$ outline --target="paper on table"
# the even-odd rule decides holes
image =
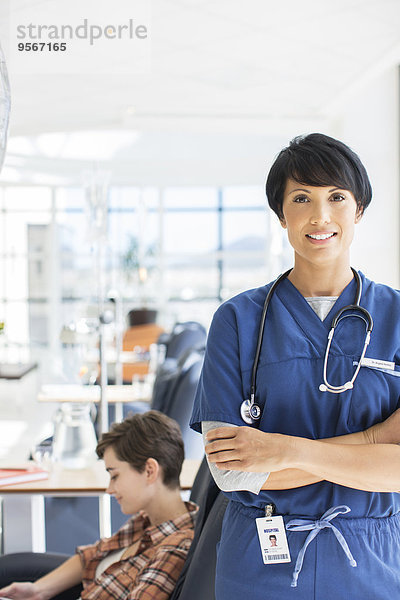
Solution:
[[[0,469],[0,486],[4,486],[38,480],[47,479],[49,476],[49,472],[36,466],[34,466],[27,468],[4,468]]]

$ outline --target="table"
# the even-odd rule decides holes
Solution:
[[[29,373],[34,370],[38,367],[38,363],[2,363],[0,366],[0,379],[13,380],[19,380]]]
[[[0,487],[0,496],[1,534],[0,545],[3,552],[3,510],[2,501],[5,495],[31,495],[32,550],[36,552],[45,552],[45,505],[44,500],[45,496],[63,497],[80,496],[99,496],[99,529],[100,537],[110,537],[111,531],[110,496],[104,493],[108,486],[109,476],[105,469],[104,462],[99,460],[90,468],[75,470],[66,469],[59,465],[54,465],[47,479]],[[191,489],[200,464],[201,460],[186,459],[183,464],[180,481],[182,491]]]
[[[73,403],[77,402],[100,403],[100,385],[95,385],[63,384],[50,384],[42,386],[37,398],[39,402],[55,402],[59,403],[64,402]],[[123,412],[122,405],[125,403],[131,403],[135,402],[148,403],[150,409],[151,388],[147,387],[131,385],[107,385],[106,390],[106,395],[107,403],[115,405],[115,421],[123,421]]]
[[[83,402],[96,403],[100,402],[100,385],[95,385],[63,384],[50,384],[48,385],[43,385],[40,390],[37,399],[41,402]],[[106,390],[107,400],[110,403],[126,403],[142,401],[149,401],[150,398],[141,397],[133,385],[108,385]]]

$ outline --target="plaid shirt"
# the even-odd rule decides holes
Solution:
[[[194,528],[194,516],[199,508],[191,502],[186,502],[187,513],[156,526],[151,526],[148,516],[142,511],[136,514],[112,537],[103,539],[92,545],[77,547],[83,566],[83,589],[81,595],[82,600],[154,600],[166,600],[170,597],[183,566],[193,538]],[[134,544],[137,540],[141,540],[136,556],[128,557],[110,565],[99,577],[95,577],[96,568],[103,558],[110,553]]]

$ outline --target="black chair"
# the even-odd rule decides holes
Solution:
[[[206,459],[204,459],[195,480],[192,491],[191,498],[199,504],[200,508],[196,522],[194,538],[182,571],[170,600],[214,600],[215,593],[216,547],[220,538],[222,523],[228,500],[217,487],[209,471]]]
[[[168,416],[177,421],[180,427],[185,447],[185,454],[186,458],[200,459],[204,453],[204,447],[202,437],[191,429],[189,425],[194,403],[197,387],[201,372],[204,356],[204,349],[189,351],[183,356],[176,371],[171,374],[166,385],[166,391],[162,406],[159,410]]]
[[[165,346],[165,357],[163,362],[158,366],[155,377],[150,405],[150,408],[166,413],[165,407],[169,402],[172,392],[171,384],[176,381],[179,374],[188,355],[195,350],[204,351],[207,334],[204,326],[197,322],[192,321],[174,324],[175,325],[170,333],[164,333],[160,335],[157,341],[158,345]],[[123,411],[124,417],[130,413],[143,412],[149,409],[149,405],[138,402],[124,404]]]
[[[190,494],[190,500],[196,503],[202,508],[207,500],[209,487],[212,483],[216,487],[213,481],[213,478],[210,471],[206,457],[204,456],[196,475],[192,487]]]
[[[32,582],[45,575],[59,566],[69,558],[69,555],[61,554],[22,552],[0,556],[0,589],[13,582],[30,581]],[[54,597],[55,600],[75,600],[80,597],[83,586],[79,584],[61,593]]]
[[[184,352],[178,360],[168,358],[159,369],[156,376],[150,405],[145,410],[153,409],[159,411],[176,420],[180,427],[185,446],[185,457],[199,459],[203,456],[204,450],[202,438],[189,427],[190,418],[192,413],[195,396],[204,358],[204,345],[199,348],[189,349]],[[132,406],[132,412],[145,412],[141,409],[137,410],[135,404],[127,404],[124,409],[128,415]]]
[[[214,502],[193,551],[192,559],[188,567],[179,597],[179,600],[215,600],[215,582],[217,551],[217,544],[220,539],[223,519],[228,502],[228,498],[220,492]]]
[[[188,322],[176,323],[174,326],[170,334],[162,334],[159,338],[158,343],[165,345],[166,349],[165,358],[167,359],[172,358],[177,359],[187,350],[198,346],[205,345],[207,334],[206,330],[203,325],[195,321],[186,321]]]
[[[156,374],[153,387],[150,405],[151,409],[163,412],[164,406],[168,405],[168,398],[171,391],[171,384],[176,378],[177,372],[181,370],[181,364],[176,358],[165,359],[165,360],[158,368]]]

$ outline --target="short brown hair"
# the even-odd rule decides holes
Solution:
[[[138,413],[128,417],[122,423],[114,423],[111,427],[110,431],[103,434],[97,446],[96,451],[99,458],[103,458],[106,448],[112,447],[118,459],[127,462],[140,473],[144,471],[147,459],[152,458],[156,460],[162,468],[163,484],[172,489],[179,487],[179,478],[184,458],[184,446],[180,429],[176,421],[157,411],[152,410],[145,413]]]

